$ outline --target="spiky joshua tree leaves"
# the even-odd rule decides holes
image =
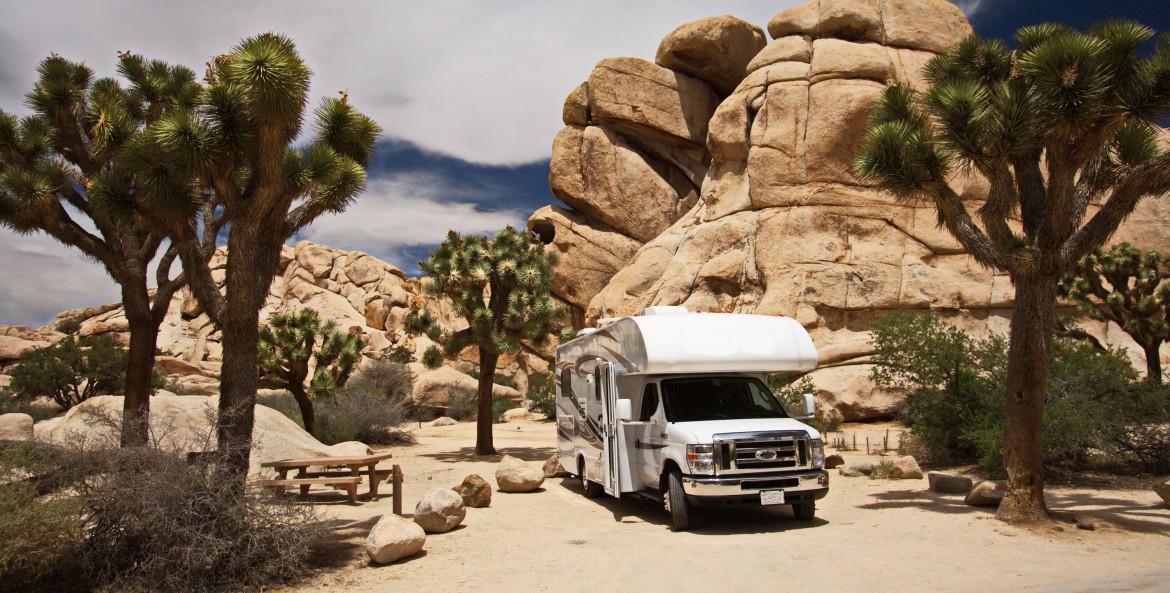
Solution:
[[[362,338],[338,329],[332,321],[322,323],[316,311],[305,309],[297,313],[276,315],[267,326],[260,327],[258,356],[261,371],[275,377],[294,397],[300,409],[305,430],[316,436],[313,401],[331,396],[347,382],[356,363],[360,361],[361,351],[365,344]],[[312,358],[315,366],[310,381],[309,363]]]
[[[419,267],[430,280],[425,287],[429,295],[450,300],[452,312],[466,319],[468,328],[448,333],[440,327],[432,313],[425,309],[412,312],[405,321],[406,331],[417,334],[424,333],[442,347],[442,353],[434,345],[424,354],[423,361],[434,368],[441,364],[444,355],[451,357],[470,347],[478,347],[480,374],[477,393],[477,426],[476,455],[495,454],[492,431],[492,385],[500,353],[516,352],[526,345],[536,348],[544,347],[550,338],[558,333],[567,315],[564,309],[557,306],[550,293],[553,267],[558,263],[556,253],[546,253],[530,234],[508,227],[491,237],[463,235],[451,230],[445,241]]]
[[[1010,488],[996,516],[1005,521],[1031,521],[1047,519],[1042,461],[1041,427],[1055,316],[1058,281],[1077,261],[1105,242],[1142,198],[1170,191],[1170,157],[1157,149],[1155,123],[1170,109],[1170,38],[1163,35],[1147,58],[1138,51],[1156,32],[1133,22],[1112,21],[1082,33],[1061,25],[1045,24],[1022,29],[1016,33],[1017,50],[972,36],[928,63],[923,72],[930,88],[920,94],[903,85],[890,87],[879,100],[854,167],[855,174],[904,201],[924,201],[935,206],[940,221],[981,265],[1007,272],[1017,292],[1012,319],[1007,377],[1004,457]],[[991,185],[988,199],[973,216],[946,181],[956,171],[983,175]],[[1090,203],[1101,207],[1089,217]]]
[[[1074,301],[1081,312],[1093,319],[1113,322],[1123,329],[1142,348],[1146,358],[1147,381],[1158,385],[1163,381],[1159,349],[1170,337],[1170,274],[1170,257],[1156,250],[1142,251],[1125,242],[1108,249],[1099,249],[1081,259],[1061,280],[1059,287],[1061,295]]]
[[[167,120],[181,117],[195,107],[201,92],[192,70],[120,52],[117,70],[122,78],[97,78],[89,67],[52,55],[39,64],[39,80],[25,100],[34,113],[21,119],[0,111],[0,224],[18,233],[43,232],[100,263],[119,286],[130,333],[121,442],[124,446],[147,443],[150,386],[158,331],[174,293],[186,281],[183,275],[173,277],[170,270],[179,250],[174,243],[158,258],[153,279],[148,268],[160,251],[170,229],[193,222],[197,204],[192,187],[180,183],[176,193],[165,172],[153,166],[158,157],[149,150],[154,136]],[[151,281],[158,287],[152,294],[147,287]]]
[[[325,213],[343,211],[365,189],[366,175],[380,127],[349,104],[347,98],[327,99],[315,110],[313,132],[295,147],[306,114],[310,72],[289,38],[267,32],[245,40],[208,64],[205,82],[194,109],[160,119],[149,154],[155,155],[159,183],[177,200],[195,199],[200,206],[202,235],[227,228],[226,294],[221,295],[210,278],[208,240],[196,241],[196,224],[174,229],[171,238],[183,247],[178,252],[197,299],[222,331],[224,350],[216,431],[221,457],[242,489],[248,468],[257,386],[259,314],[279,265],[280,248],[289,237]]]

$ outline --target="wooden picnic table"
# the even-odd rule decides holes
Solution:
[[[378,470],[378,463],[392,457],[391,452],[360,456],[338,456],[276,460],[262,463],[261,467],[275,469],[279,475],[278,479],[265,481],[261,485],[276,486],[297,485],[301,487],[302,494],[307,494],[310,484],[328,484],[345,487],[349,491],[351,501],[356,501],[356,485],[362,475],[367,475],[369,482],[369,496],[371,500],[378,497],[379,483],[386,478],[392,479],[393,512],[401,516],[401,468],[396,465],[389,469]],[[288,475],[291,470],[296,470],[294,477],[290,479]],[[311,467],[320,467],[325,469],[310,472]],[[342,466],[347,469],[334,469]]]

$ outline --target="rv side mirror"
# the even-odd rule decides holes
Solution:
[[[815,417],[815,399],[813,394],[809,393],[805,393],[802,397],[802,416],[805,418],[811,418]]]
[[[619,421],[628,422],[632,419],[632,402],[628,399],[618,399],[616,403],[616,416]]]

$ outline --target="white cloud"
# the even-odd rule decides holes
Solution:
[[[3,253],[0,262],[0,325],[43,325],[55,319],[56,313],[73,308],[121,301],[120,290],[101,265],[83,258],[77,250],[62,245],[46,235],[15,236],[4,231]]]
[[[731,0],[715,4],[701,0],[595,1],[586,4],[538,0],[395,2],[373,0],[338,2],[299,0],[244,2],[217,0],[198,2],[148,2],[144,0],[105,2],[46,1],[8,4],[0,28],[0,108],[17,110],[34,81],[36,64],[51,52],[88,63],[101,75],[113,75],[117,52],[126,50],[202,70],[204,62],[247,36],[270,30],[290,35],[313,70],[313,104],[346,88],[353,103],[380,123],[388,134],[433,150],[478,163],[522,163],[547,158],[560,121],[564,96],[587,77],[596,62],[607,57],[628,55],[652,60],[661,37],[687,21],[728,13],[762,26],[778,12],[796,4],[797,0]]]
[[[528,213],[512,210],[480,210],[470,200],[469,190],[453,187],[436,175],[412,173],[371,180],[366,193],[342,215],[321,217],[303,232],[298,239],[370,253],[410,272],[418,262],[403,259],[403,248],[433,245],[441,242],[449,230],[475,234],[491,233],[510,225],[520,229],[525,227]]]
[[[952,0],[955,5],[959,7],[959,8],[968,19],[972,19],[978,14],[989,7],[992,2],[988,0]]]

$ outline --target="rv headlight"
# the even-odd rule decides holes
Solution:
[[[825,462],[825,457],[823,441],[822,439],[811,439],[811,450],[812,466],[819,469],[824,468]]]
[[[699,445],[687,445],[687,461],[691,474],[714,474],[713,446],[709,444],[701,444]]]

